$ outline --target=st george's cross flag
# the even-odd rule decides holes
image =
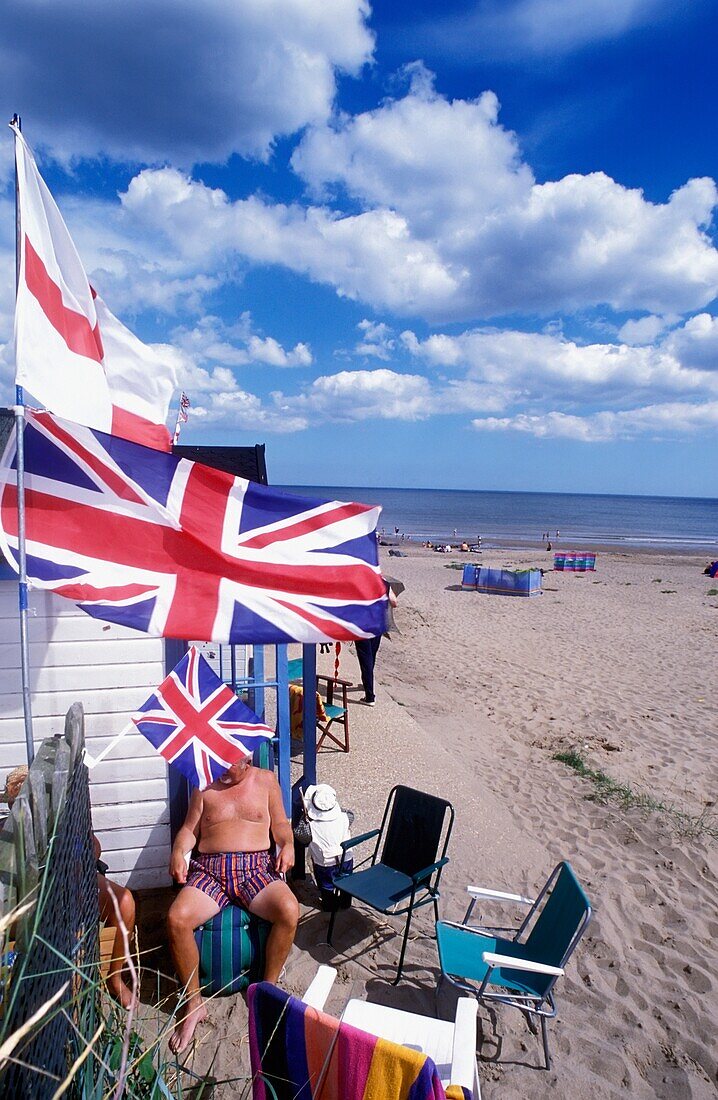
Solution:
[[[159,449],[170,450],[171,437],[164,422],[176,384],[175,367],[134,336],[111,312],[91,286],[72,239],[53,198],[39,172],[31,152],[17,126],[12,126],[15,136],[20,232],[20,265],[15,318],[16,382],[56,415]]]
[[[203,656],[192,646],[165,680],[132,717],[132,722],[166,760],[181,771],[193,786],[203,790],[222,775],[233,764],[253,753],[261,742],[276,735],[215,673]]]
[[[30,586],[49,590],[74,601],[90,615],[159,636],[188,640],[242,643],[314,642],[361,639],[383,633],[387,592],[379,570],[376,531],[379,506],[305,498],[254,483],[219,470],[28,410],[24,435],[27,574]],[[15,438],[13,433],[0,464],[0,547],[11,565],[19,572]]]

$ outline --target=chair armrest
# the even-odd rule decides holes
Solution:
[[[339,678],[335,679],[333,676],[322,674],[317,674],[317,681],[330,682],[348,688],[352,686],[352,682]]]
[[[410,876],[415,885],[418,885],[424,879],[430,876],[435,871],[441,868],[449,862],[449,857],[443,857],[442,859],[415,873]]]
[[[482,952],[482,960],[491,967],[503,966],[511,969],[533,973],[537,973],[556,976],[561,976],[564,972],[563,968],[548,965],[525,959],[519,959],[490,952]]]
[[[356,837],[348,840],[341,843],[341,848],[345,851],[361,843],[379,835],[380,829],[375,829]]]
[[[462,996],[458,999],[456,1009],[450,1081],[451,1085],[459,1085],[473,1094],[473,1089],[476,1072],[476,1055],[478,1002],[475,997]]]
[[[337,969],[326,965],[320,965],[315,976],[301,999],[303,1003],[318,1010],[323,1010],[325,1004],[330,991],[337,976]]]
[[[508,901],[530,905],[534,905],[535,899],[528,898],[518,894],[508,893],[469,885],[466,889],[469,894],[475,899],[481,899],[501,901]]]

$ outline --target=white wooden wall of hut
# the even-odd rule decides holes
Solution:
[[[165,676],[163,639],[149,638],[123,627],[96,620],[80,611],[74,604],[46,592],[34,591],[30,593],[29,631],[33,725],[36,744],[64,729],[64,717],[71,703],[81,701],[85,714],[85,732],[88,751],[95,755],[126,725],[129,715],[141,705]],[[143,735],[127,735],[89,775],[94,829],[101,842],[109,877],[135,888],[169,885],[170,828],[167,766]],[[12,767],[27,762],[22,706],[17,581],[5,580],[0,581],[0,781]]]

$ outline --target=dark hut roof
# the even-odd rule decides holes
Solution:
[[[257,444],[249,447],[210,446],[190,446],[178,445],[173,447],[173,454],[201,463],[262,484],[268,484],[265,457],[265,444]]]

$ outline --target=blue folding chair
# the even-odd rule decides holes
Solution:
[[[517,1008],[525,1014],[530,1026],[534,1016],[540,1017],[546,1069],[551,1066],[546,1025],[546,1019],[556,1017],[553,987],[591,920],[591,906],[569,863],[564,861],[558,864],[535,900],[518,895],[472,887],[467,888],[472,899],[461,924],[437,922],[437,940],[441,970],[440,982],[445,978],[455,987],[473,994],[481,1001],[498,1002]],[[468,924],[478,899],[528,904],[531,908],[518,930],[503,928],[477,928]],[[505,938],[498,936],[499,932],[514,934]]]
[[[376,837],[373,854],[357,864],[352,872],[337,876],[335,880],[336,896],[343,892],[386,915],[407,915],[395,984],[400,981],[413,910],[433,902],[435,918],[438,922],[439,883],[442,869],[448,861],[446,854],[455,816],[453,808],[448,801],[398,784],[390,792],[380,827],[343,843],[342,863],[349,850],[359,844]],[[328,941],[331,945],[337,909],[335,905],[329,924]],[[366,862],[371,864],[365,870],[359,870]]]

